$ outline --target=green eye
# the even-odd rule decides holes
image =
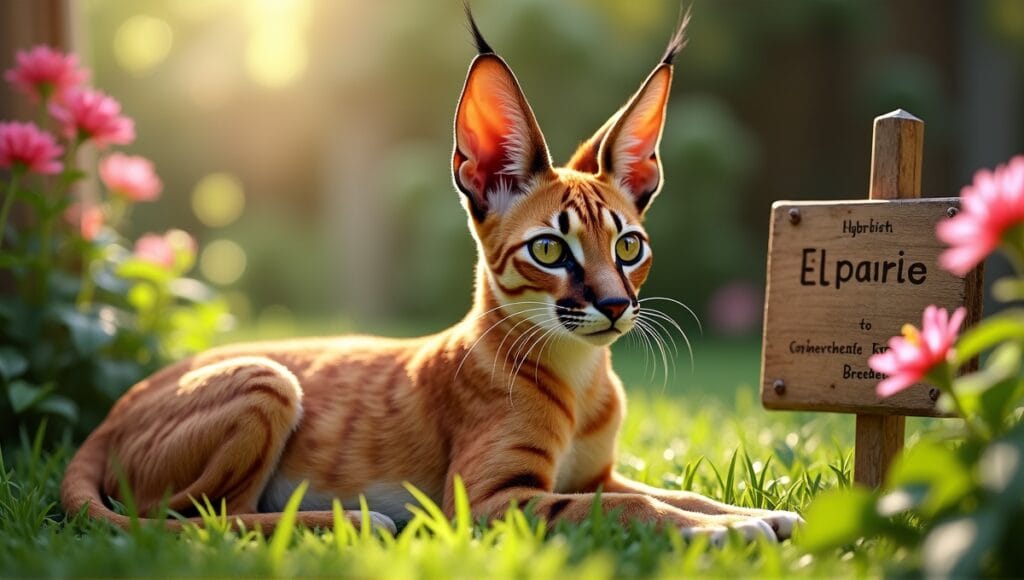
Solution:
[[[636,263],[642,255],[642,242],[638,235],[630,233],[619,238],[615,245],[615,249],[618,260],[625,265],[630,265]]]
[[[529,247],[530,252],[533,258],[539,263],[546,266],[552,266],[558,264],[563,258],[565,254],[564,242],[552,236],[541,236],[531,241]]]

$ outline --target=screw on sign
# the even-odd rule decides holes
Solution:
[[[905,416],[942,416],[936,406],[938,390],[922,383],[889,398],[880,398],[874,388],[885,376],[869,368],[867,358],[885,350],[888,337],[900,334],[901,325],[918,318],[926,305],[933,304],[952,310],[962,305],[967,308],[967,326],[981,319],[981,267],[960,278],[938,267],[938,256],[945,247],[935,237],[935,225],[958,214],[959,198],[920,198],[924,122],[901,109],[874,119],[869,199],[820,202],[779,202],[773,203],[769,246],[762,359],[761,393],[764,406],[770,409],[856,413],[855,481],[877,488],[904,442]]]

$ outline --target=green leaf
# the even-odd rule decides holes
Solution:
[[[1012,410],[1021,362],[1022,354],[1021,344],[1013,342],[1000,344],[987,359],[984,367],[980,370],[957,379],[954,387],[961,405],[969,417],[980,415],[986,420],[995,433],[1001,430],[1006,414]],[[958,411],[949,396],[944,396],[939,402],[939,408],[949,414]]]
[[[991,289],[991,293],[994,298],[1002,302],[1012,302],[1017,300],[1024,299],[1024,281],[1015,277],[1006,277],[993,282]]]
[[[30,409],[46,397],[53,389],[53,385],[37,386],[22,380],[16,380],[8,385],[7,390],[8,398],[15,413],[22,413]]]
[[[152,262],[136,258],[128,258],[117,267],[116,271],[117,275],[125,278],[145,280],[152,282],[162,287],[168,284],[174,277],[170,271]]]
[[[153,309],[157,302],[158,298],[158,294],[155,288],[150,283],[135,283],[128,292],[127,297],[128,302],[140,313],[147,313]]]
[[[1013,378],[996,384],[982,392],[979,398],[979,412],[992,432],[998,434],[1005,428],[1024,394],[1024,382],[1019,378]]]
[[[8,252],[0,254],[0,269],[12,269],[24,266],[31,263],[34,259],[30,256],[16,254]]]
[[[923,440],[900,457],[889,472],[887,479],[890,487],[915,487],[921,485],[928,487],[925,497],[920,503],[920,510],[927,515],[933,516],[959,501],[974,488],[970,468],[948,444],[929,440]]]
[[[860,487],[844,489],[836,489],[823,493],[816,498],[806,511],[805,515],[807,522],[797,537],[798,543],[809,551],[818,552],[837,548],[851,544],[860,538],[878,533],[884,525],[884,521],[878,514],[875,508],[876,493]]]
[[[65,187],[70,185],[88,176],[88,173],[83,170],[76,168],[68,168],[61,174],[60,179],[62,183]]]
[[[108,345],[114,340],[116,332],[113,323],[108,322],[91,313],[80,312],[70,307],[57,309],[56,317],[69,329],[71,338],[76,350],[80,355],[87,356],[91,355]]]
[[[79,415],[78,405],[70,399],[62,395],[52,394],[36,404],[34,410],[44,413],[60,416],[65,419],[70,423],[77,424]]]
[[[19,376],[27,370],[28,366],[28,359],[19,351],[12,347],[4,346],[0,348],[0,376],[5,382],[13,379]]]
[[[944,521],[933,527],[926,538],[922,548],[924,567],[927,577],[944,578],[973,578],[981,576],[983,561],[987,555],[998,547],[998,542],[1003,533],[1005,517],[995,510],[990,508],[980,510],[976,513]]]
[[[92,383],[98,391],[107,396],[110,401],[115,400],[134,384],[143,378],[145,373],[140,364],[130,360],[113,360],[105,358],[101,358],[94,361],[92,376]]]
[[[1010,341],[1024,341],[1024,310],[1018,309],[1010,309],[988,318],[969,330],[961,337],[956,346],[956,364],[961,365],[983,352],[1003,342]]]
[[[983,487],[995,495],[999,503],[1012,514],[1024,492],[1024,423],[1017,425],[1007,436],[991,443],[985,450],[978,463],[978,472],[980,481]]]

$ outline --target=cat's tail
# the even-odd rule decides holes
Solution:
[[[109,432],[102,428],[92,432],[75,454],[68,466],[61,487],[61,503],[68,514],[74,515],[85,509],[90,517],[107,521],[126,530],[139,523],[158,522],[173,531],[180,531],[185,524],[190,523],[203,527],[203,518],[171,519],[133,518],[117,513],[108,507],[103,500],[101,490],[109,459]],[[242,526],[250,530],[258,528],[268,534],[272,532],[282,517],[282,513],[249,513],[245,514],[229,514],[228,523],[237,528]],[[296,514],[295,523],[311,528],[334,528],[333,511],[301,511]],[[373,527],[396,533],[396,527],[393,521],[385,516],[371,512],[371,523]],[[361,524],[361,512],[344,511],[344,516],[357,527]]]
[[[108,461],[109,434],[107,430],[97,428],[85,441],[75,454],[67,467],[61,487],[61,502],[68,514],[78,514],[86,505],[88,515],[93,518],[106,520],[122,528],[128,528],[131,524],[130,518],[115,512],[106,506],[102,499],[100,490]]]

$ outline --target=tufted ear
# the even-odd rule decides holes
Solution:
[[[453,156],[453,173],[455,185],[468,198],[470,211],[477,221],[481,221],[491,212],[501,213],[520,195],[526,192],[531,181],[539,175],[552,171],[550,158],[542,133],[513,73],[502,59],[490,51],[476,57],[471,66],[457,109],[455,121],[455,144]]]
[[[625,107],[613,118],[601,141],[597,154],[598,174],[612,179],[626,195],[634,201],[638,210],[642,214],[660,190],[662,182],[662,167],[659,152],[659,146],[663,129],[672,76],[672,67],[667,64],[660,64],[651,74],[641,88]]]
[[[602,175],[612,179],[634,202],[642,214],[661,187],[662,177],[659,149],[672,77],[672,61],[686,44],[686,29],[690,19],[690,13],[688,9],[681,16],[660,63],[629,102],[617,112],[592,136],[581,144],[566,166],[578,171]]]

